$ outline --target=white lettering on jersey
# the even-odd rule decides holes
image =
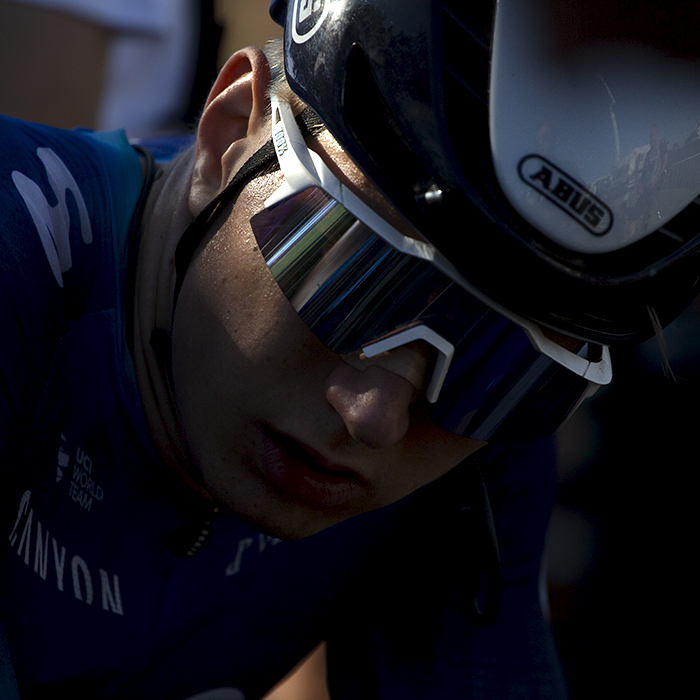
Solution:
[[[71,268],[72,262],[69,237],[71,220],[67,202],[67,191],[72,193],[79,213],[81,237],[85,244],[90,244],[93,240],[91,226],[85,202],[75,179],[61,159],[49,148],[37,148],[37,155],[45,167],[49,183],[57,199],[57,204],[51,207],[38,184],[22,173],[16,170],[12,172],[12,178],[16,188],[22,197],[36,227],[51,269],[59,286],[63,287],[62,274]]]
[[[237,574],[241,571],[241,566],[245,551],[252,547],[254,540],[251,536],[241,539],[238,543],[235,559],[228,564],[225,571],[226,576],[233,576]],[[279,544],[282,540],[260,533],[258,536],[258,545],[257,550],[258,554],[263,552],[268,544],[273,545]]]
[[[71,561],[71,570],[73,582],[74,594],[75,598],[82,601],[83,599],[80,582],[80,573],[82,573],[82,577],[84,581],[85,595],[85,602],[90,606],[93,601],[93,590],[91,574],[87,565],[79,555],[74,555]]]
[[[18,556],[23,560],[25,565],[30,566],[32,546],[34,550],[33,568],[43,581],[48,581],[49,564],[53,561],[56,578],[57,589],[62,592],[66,589],[64,581],[67,561],[65,546],[59,546],[55,538],[51,537],[49,531],[44,529],[38,518],[34,527],[34,509],[30,507],[31,492],[27,490],[23,495],[19,504],[16,522],[9,537],[10,546],[16,549]],[[92,605],[95,599],[94,583],[97,579],[87,562],[80,556],[76,554],[69,559],[70,576],[68,590],[72,581],[73,594],[76,599],[88,605]],[[98,568],[102,610],[124,616],[119,577]],[[49,538],[52,543],[53,557],[49,556]]]
[[[226,575],[231,576],[236,575],[241,570],[241,562],[244,551],[250,547],[253,543],[253,538],[249,537],[240,540],[238,544],[238,550],[235,559],[226,567]]]
[[[96,466],[89,454],[82,447],[78,446],[73,451],[66,437],[62,432],[61,437],[61,443],[58,450],[56,480],[57,484],[67,476],[68,497],[75,503],[88,512],[92,510],[93,505],[104,500],[105,494],[103,487],[95,480],[93,470]],[[70,469],[72,461],[72,470]]]

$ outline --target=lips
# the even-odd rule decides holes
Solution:
[[[262,424],[259,428],[262,435],[263,450],[261,468],[269,484],[289,497],[316,508],[328,508],[346,505],[363,494],[365,486],[360,475],[348,468],[330,463],[311,448],[277,432]]]

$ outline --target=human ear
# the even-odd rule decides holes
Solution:
[[[207,99],[198,128],[193,173],[189,196],[189,208],[194,217],[224,188],[231,176],[255,151],[263,135],[269,131],[268,106],[270,101],[267,92],[270,81],[269,65],[264,54],[259,48],[251,47],[241,50],[232,55],[221,70]]]

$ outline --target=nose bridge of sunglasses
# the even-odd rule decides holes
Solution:
[[[362,347],[363,353],[370,358],[418,340],[424,341],[437,350],[437,357],[426,392],[426,397],[431,404],[436,402],[448,371],[454,352],[454,346],[444,338],[424,324],[417,324],[394,332]]]

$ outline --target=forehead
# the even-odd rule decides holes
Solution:
[[[320,155],[333,174],[345,185],[349,187],[354,193],[386,221],[405,236],[424,241],[426,240],[410,223],[376,188],[349,157],[328,130],[324,130],[307,141],[307,146]]]

